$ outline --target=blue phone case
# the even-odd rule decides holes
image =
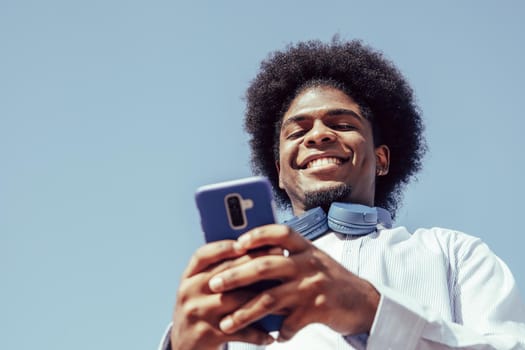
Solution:
[[[244,232],[259,226],[275,223],[274,205],[272,196],[271,185],[265,177],[250,177],[247,178],[203,186],[197,189],[195,197],[201,220],[201,224],[206,242],[228,239],[235,239]],[[279,330],[281,326],[283,317],[279,315],[269,315],[256,322],[256,325],[269,332]],[[255,288],[262,289],[275,286],[276,282],[272,281],[265,281],[257,284]]]

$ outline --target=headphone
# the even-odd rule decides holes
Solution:
[[[301,215],[286,221],[284,223],[308,239],[313,240],[325,234],[330,230],[343,234],[359,236],[368,234],[375,231],[378,227],[388,228],[392,228],[392,221],[390,213],[385,209],[378,207],[371,207],[359,204],[337,202],[333,202],[330,207],[327,215],[321,207],[317,207],[309,210]]]

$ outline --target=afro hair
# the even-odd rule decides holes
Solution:
[[[289,205],[289,200],[285,191],[279,188],[279,181],[275,163],[278,157],[279,132],[282,118],[294,98],[307,87],[315,85],[327,85],[341,90],[351,97],[360,105],[366,118],[372,123],[375,145],[384,144],[390,148],[390,164],[388,174],[376,178],[375,204],[389,210],[394,217],[402,198],[402,191],[422,166],[422,159],[426,151],[426,145],[423,133],[424,128],[412,89],[394,64],[380,53],[358,41],[341,41],[338,37],[334,37],[331,42],[309,41],[287,46],[285,50],[273,52],[261,64],[260,71],[247,90],[246,99],[245,130],[249,133],[250,137],[252,167],[255,174],[266,176],[272,184],[279,204],[285,207]]]

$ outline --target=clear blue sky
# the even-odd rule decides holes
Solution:
[[[359,38],[381,50],[399,66],[413,86],[426,121],[430,150],[418,182],[410,186],[396,223],[410,228],[439,226],[457,229],[482,238],[511,268],[523,293],[525,289],[524,238],[525,159],[524,120],[525,5],[520,1],[435,1],[425,5],[420,1],[186,1],[125,1],[121,0],[61,1],[0,0],[0,349],[154,349],[170,317],[180,275],[194,249],[203,243],[193,197],[194,189],[203,184],[250,175],[248,151],[242,125],[244,91],[267,53],[294,41],[314,38],[328,40],[337,32],[345,39]]]

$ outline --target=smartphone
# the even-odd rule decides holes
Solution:
[[[210,242],[227,239],[237,239],[241,234],[259,226],[275,223],[275,209],[270,182],[264,177],[257,176],[230,181],[207,185],[198,188],[195,195],[196,202],[200,215],[202,228],[206,242]],[[254,324],[268,332],[279,330],[282,323],[282,315],[268,315]],[[259,290],[270,288],[276,285],[278,281],[264,281],[249,287]]]

